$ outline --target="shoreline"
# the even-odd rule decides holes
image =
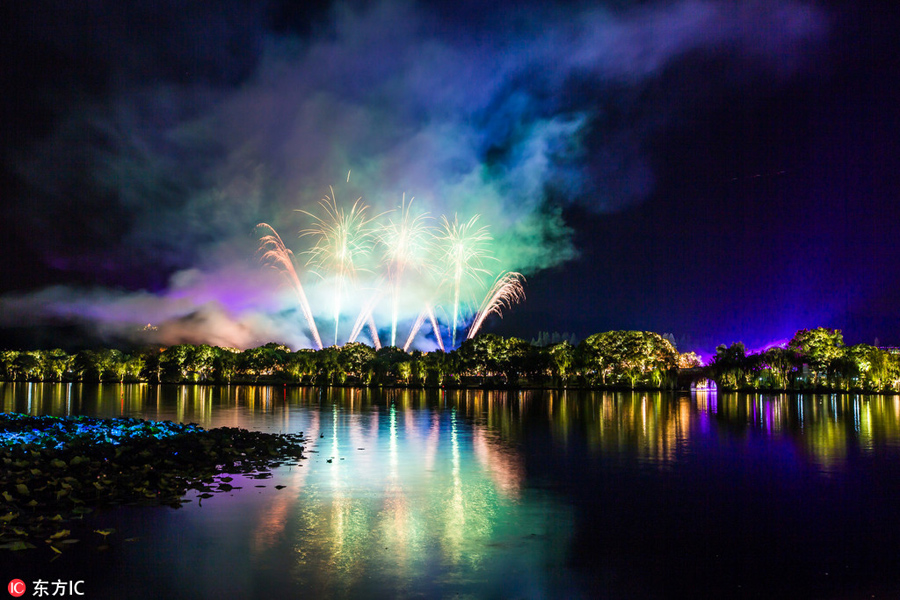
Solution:
[[[131,380],[121,381],[38,381],[4,380],[0,379],[0,384],[85,385],[93,386],[106,385],[143,385],[165,387],[165,386],[218,387],[238,386],[337,389],[358,389],[449,391],[461,390],[510,391],[618,392],[725,393],[804,395],[808,394],[829,395],[865,395],[888,396],[900,395],[897,390],[868,390],[859,388],[838,390],[823,387],[798,389],[776,388],[751,388],[729,389],[677,387],[623,386],[585,386],[576,384],[564,386],[528,384],[513,385],[503,384],[456,385],[396,384],[329,383],[325,384],[279,380],[265,381],[250,381],[240,380],[227,382],[205,381],[155,382]]]
[[[300,434],[273,434],[226,427],[205,430],[196,425],[122,417],[101,419],[81,416],[57,417],[24,415],[20,413],[0,413],[0,549],[15,551],[33,549],[43,542],[58,554],[80,541],[72,533],[86,515],[98,508],[125,505],[141,505],[179,507],[190,500],[183,498],[190,489],[200,491],[199,500],[241,488],[231,485],[231,475],[241,474],[260,475],[286,462],[304,460],[305,438]]]

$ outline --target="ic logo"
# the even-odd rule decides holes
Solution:
[[[18,579],[14,579],[9,582],[8,587],[9,594],[14,597],[20,597],[24,595],[26,590],[26,585],[23,580]]]

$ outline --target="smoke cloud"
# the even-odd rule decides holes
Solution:
[[[725,69],[716,85],[741,85],[748,72],[784,78],[803,66],[827,29],[827,17],[809,2],[777,0],[688,0],[614,5],[464,7],[458,12],[412,2],[336,3],[309,28],[282,26],[273,5],[261,9],[257,3],[156,3],[152,29],[142,25],[146,10],[110,2],[93,3],[87,41],[64,25],[76,8],[62,8],[56,32],[42,34],[100,71],[97,82],[66,98],[45,135],[38,136],[10,162],[25,192],[19,222],[43,241],[32,248],[54,267],[102,285],[71,290],[57,287],[0,299],[5,314],[93,322],[102,334],[130,337],[141,324],[153,323],[158,329],[134,333],[159,343],[206,342],[242,347],[275,339],[297,346],[310,345],[289,295],[254,262],[256,223],[272,223],[303,264],[304,240],[296,237],[311,221],[297,209],[314,212],[332,184],[338,201],[348,206],[361,196],[373,215],[396,207],[404,194],[429,215],[468,218],[478,213],[491,230],[495,272],[514,270],[528,275],[563,263],[578,255],[563,211],[573,205],[602,213],[623,210],[647,197],[655,184],[645,148],[670,117],[688,109],[712,83],[686,79],[665,94],[646,92],[692,61],[719,60]],[[327,315],[325,292],[305,278],[316,315]]]

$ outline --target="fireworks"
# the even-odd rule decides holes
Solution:
[[[472,339],[478,332],[485,318],[493,313],[500,316],[504,307],[508,308],[524,299],[523,275],[517,273],[506,273],[498,277],[486,296],[470,328],[467,339]]]
[[[281,238],[273,228],[265,223],[260,223],[256,228],[271,232],[260,239],[259,252],[262,261],[269,266],[282,274],[296,295],[310,331],[318,349],[322,349],[323,347],[312,313],[308,300],[296,272],[293,262],[293,253],[284,244]]]
[[[412,199],[407,203],[405,196],[395,210],[368,218],[368,208],[359,198],[348,211],[339,206],[332,191],[319,204],[319,214],[299,210],[312,220],[311,227],[300,232],[300,238],[313,239],[312,245],[305,251],[307,271],[321,280],[322,286],[316,290],[326,295],[316,303],[323,303],[334,325],[334,344],[338,345],[341,319],[356,314],[347,342],[355,341],[367,325],[374,347],[381,347],[378,323],[388,321],[390,345],[397,346],[398,327],[404,322],[410,327],[403,349],[408,350],[427,318],[438,347],[443,351],[445,347],[438,316],[446,315],[451,348],[456,348],[458,329],[473,317],[467,338],[474,337],[488,315],[497,314],[524,299],[523,278],[519,273],[491,271],[490,267],[498,262],[491,253],[492,236],[476,214],[466,221],[442,216],[437,227],[432,227],[427,213],[414,213]],[[312,337],[319,349],[322,345],[316,326],[313,310],[302,285],[291,252],[271,226],[260,224],[267,234],[260,238],[259,252],[264,263],[280,271],[294,291]],[[483,298],[477,311],[473,310],[477,297]]]
[[[313,227],[300,232],[300,237],[311,236],[316,239],[314,246],[308,251],[309,257],[307,264],[323,278],[332,277],[334,289],[333,313],[334,321],[334,344],[338,342],[338,330],[344,293],[355,283],[363,262],[371,251],[371,239],[373,232],[370,219],[365,218],[367,208],[359,198],[348,212],[338,206],[332,188],[331,195],[319,202],[326,215],[320,216],[304,211],[300,211],[314,219]]]
[[[383,264],[390,284],[391,304],[391,326],[390,345],[396,346],[397,323],[399,316],[399,306],[404,272],[408,269],[421,271],[425,265],[430,243],[430,237],[425,214],[414,215],[411,211],[413,199],[406,203],[405,194],[398,209],[396,221],[392,216],[388,217],[387,223],[380,228],[377,239],[380,246],[383,250]]]
[[[487,244],[491,239],[486,226],[476,227],[479,216],[475,215],[467,222],[461,224],[456,216],[452,223],[445,217],[441,218],[441,229],[436,238],[436,244],[438,248],[438,264],[444,266],[442,280],[447,281],[451,287],[453,296],[452,308],[451,347],[456,347],[456,334],[460,312],[461,295],[466,284],[473,283],[478,284],[481,277],[490,273],[483,266],[489,255],[487,251]]]

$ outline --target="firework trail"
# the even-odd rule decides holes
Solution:
[[[486,245],[492,239],[486,226],[476,227],[480,215],[476,215],[464,223],[460,223],[456,215],[451,223],[445,216],[441,216],[441,229],[434,239],[438,249],[437,265],[445,265],[445,275],[452,286],[453,294],[451,334],[451,347],[456,348],[456,335],[460,314],[460,300],[462,288],[467,279],[480,284],[480,277],[488,272],[483,266],[485,259],[490,258]]]
[[[370,314],[368,321],[368,325],[370,334],[374,347],[376,351],[381,349],[380,339],[378,335],[377,328],[373,317]]]
[[[364,326],[374,322],[372,315],[373,310],[381,298],[381,294],[376,292],[367,302],[360,311],[355,322],[349,338],[347,342],[352,342],[356,341]],[[376,344],[376,350],[380,345],[380,339]],[[375,336],[373,336],[373,343],[375,340]]]
[[[309,257],[307,264],[312,266],[323,279],[326,274],[333,276],[335,281],[335,290],[333,302],[334,336],[335,346],[338,339],[338,329],[344,293],[362,269],[360,264],[371,253],[371,240],[373,232],[370,224],[373,219],[364,216],[368,208],[359,197],[350,210],[346,211],[338,207],[332,187],[331,195],[319,202],[324,212],[323,217],[302,210],[298,211],[310,216],[314,221],[312,227],[300,232],[300,237],[311,236],[316,239],[314,246],[308,251]]]
[[[257,224],[257,229],[263,229],[270,232],[261,238],[258,251],[262,262],[281,273],[288,281],[296,295],[312,336],[318,348],[322,350],[323,346],[311,310],[308,300],[296,272],[293,262],[293,254],[284,244],[277,232],[269,225],[265,223]]]
[[[437,343],[443,353],[445,349],[439,327],[432,308],[429,304],[425,308],[420,314],[411,329],[406,342],[403,347],[403,351],[408,351],[411,344],[424,323],[426,317],[428,318],[432,326]]]
[[[485,318],[492,313],[502,317],[501,311],[504,307],[509,308],[514,304],[524,300],[523,276],[519,273],[511,272],[499,276],[485,297],[470,328],[467,339],[472,339],[478,332]]]
[[[407,352],[411,344],[419,330],[424,322],[426,316],[426,312],[422,311],[417,318],[411,329],[408,337],[403,347],[404,352]]]
[[[443,353],[445,349],[442,338],[437,321],[434,314],[433,308],[429,304],[425,308],[433,328],[433,331],[440,349]]]
[[[423,266],[423,259],[428,255],[431,233],[426,223],[427,214],[413,215],[410,211],[414,197],[407,204],[404,193],[400,206],[395,209],[397,220],[391,219],[379,229],[376,240],[383,249],[383,259],[391,291],[391,325],[390,346],[396,346],[397,325],[399,312],[399,303],[402,290],[403,273],[408,267],[418,270]]]
[[[490,274],[484,263],[495,258],[489,252],[490,237],[487,226],[479,226],[479,214],[462,223],[456,215],[452,221],[443,215],[438,228],[427,227],[428,215],[414,215],[404,195],[400,204],[379,227],[372,224],[380,215],[370,218],[366,214],[368,208],[359,198],[348,211],[338,207],[333,189],[321,202],[319,215],[300,210],[313,219],[312,226],[300,232],[301,237],[310,236],[314,238],[313,246],[304,252],[309,255],[306,265],[332,289],[328,310],[333,310],[334,344],[338,344],[339,326],[345,302],[351,291],[370,295],[357,316],[347,341],[354,342],[367,326],[375,349],[382,347],[375,319],[376,309],[386,294],[391,298],[390,323],[391,346],[396,345],[398,322],[410,307],[401,300],[404,294],[414,297],[408,281],[411,271],[421,277],[433,277],[430,296],[411,328],[403,348],[407,351],[428,318],[438,346],[446,352],[435,309],[452,302],[449,318],[451,349],[456,347],[457,332],[471,311],[476,314],[466,337],[474,337],[489,314],[498,314],[524,298],[521,274],[507,273],[498,277],[488,292],[477,312],[470,310],[475,289],[483,288],[485,276]],[[292,253],[270,225],[262,223],[257,226],[265,231],[258,247],[262,262],[279,271],[294,290],[316,345],[320,350],[323,346],[308,299],[295,269]],[[360,287],[362,274],[375,275],[366,265],[376,250],[380,253],[381,278],[366,291]]]

